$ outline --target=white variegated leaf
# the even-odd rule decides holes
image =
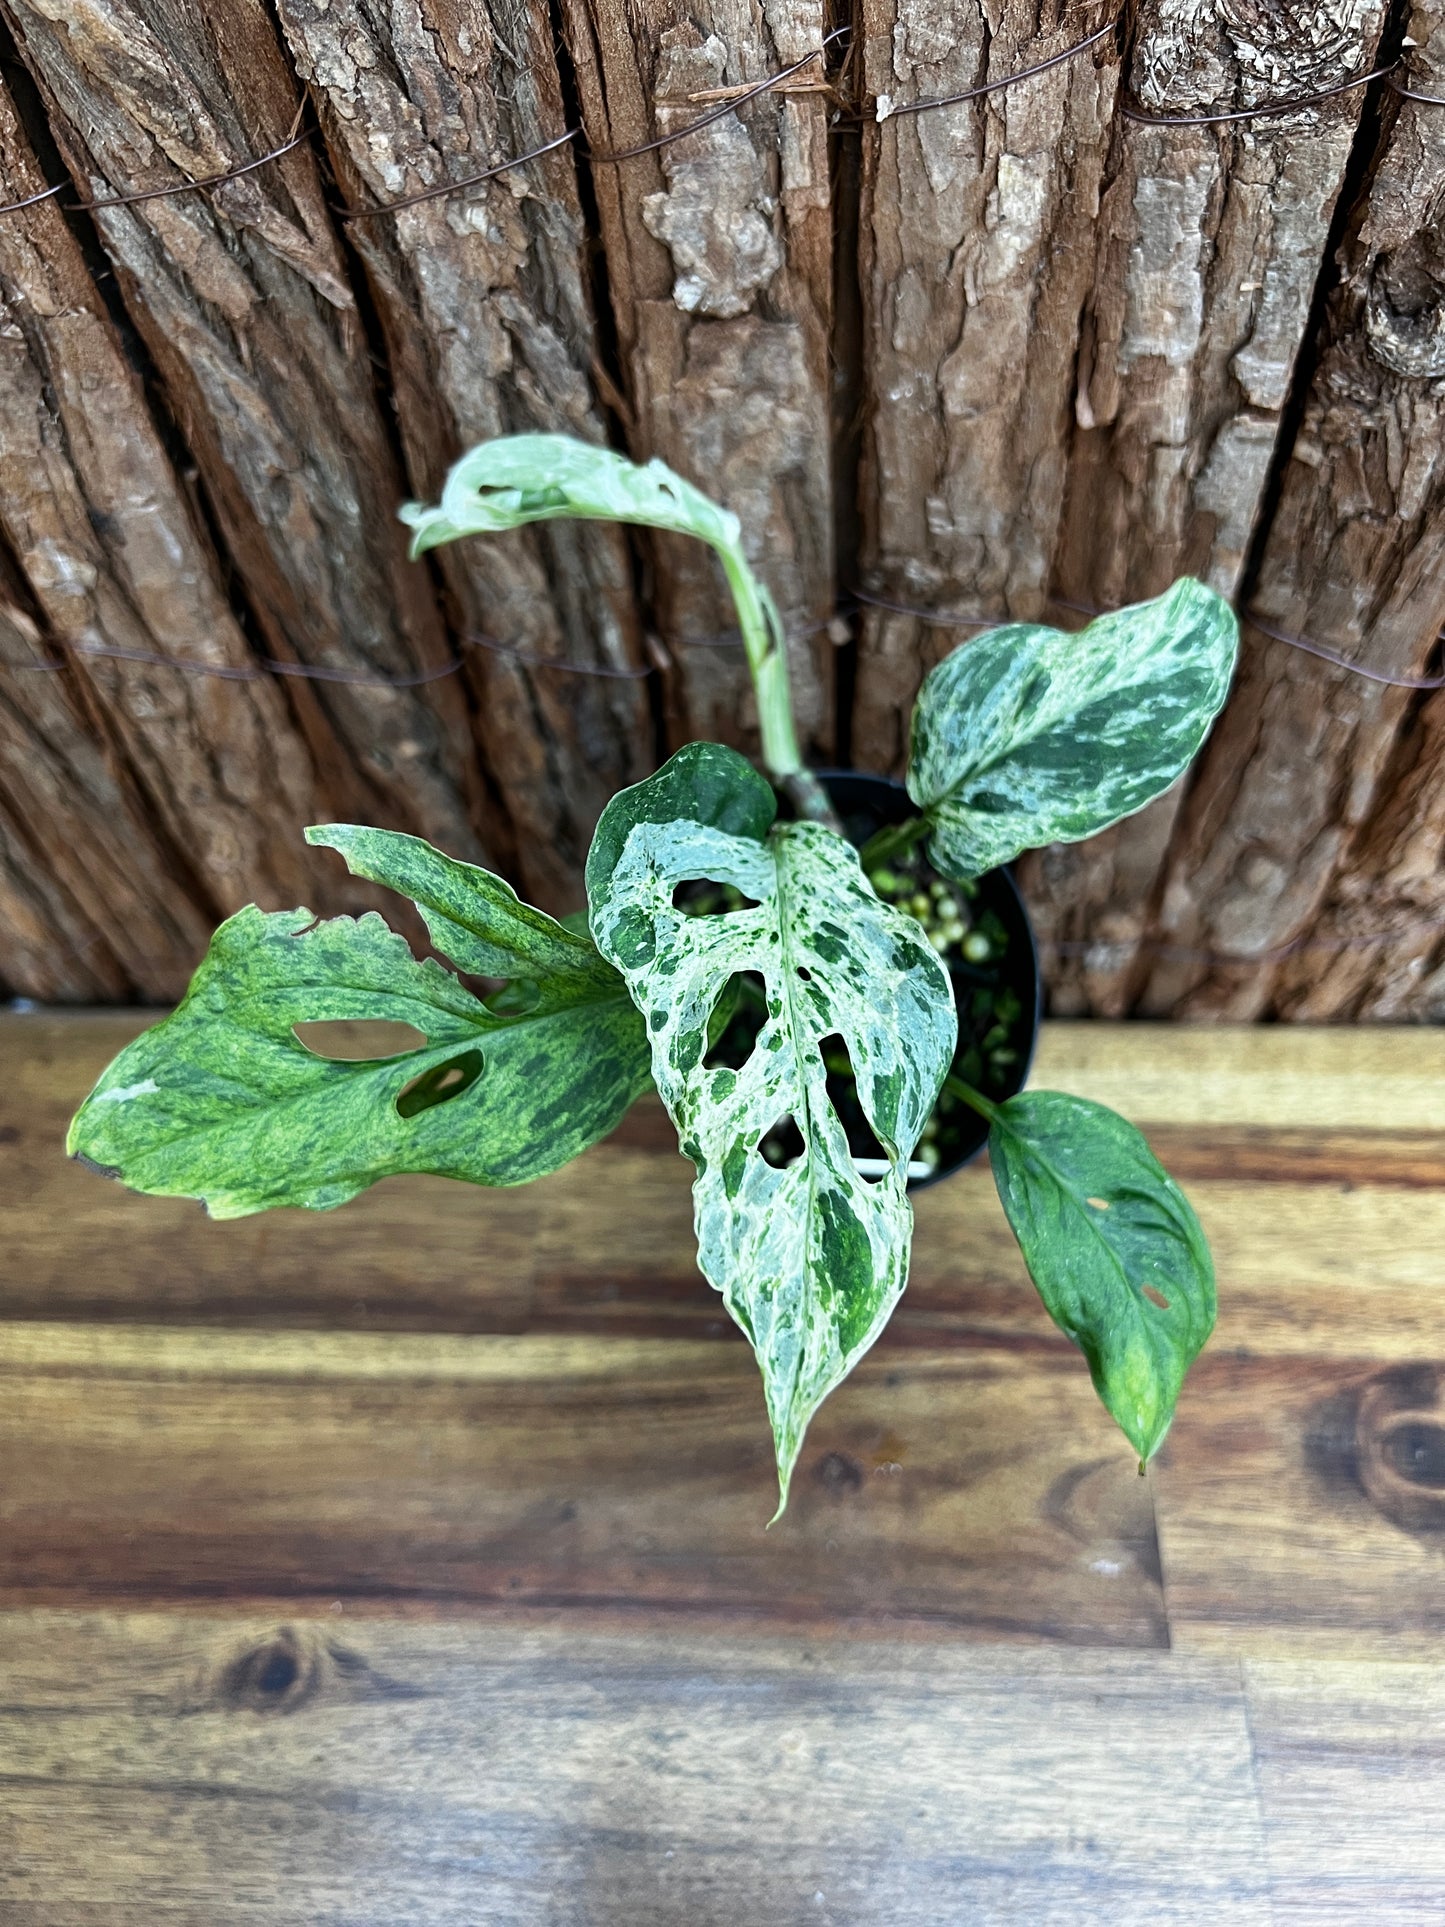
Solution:
[[[660,528],[696,536],[717,546],[736,548],[740,538],[739,520],[656,459],[640,466],[609,450],[561,434],[525,434],[494,439],[474,447],[450,468],[438,506],[406,504],[400,515],[413,529],[413,555],[470,534],[500,532],[534,522],[561,518],[606,519]]]
[[[1138,810],[1170,786],[1194,757],[1229,690],[1238,646],[1237,619],[1223,598],[1193,579],[1183,579],[1157,599],[1102,616],[1078,634],[1027,624],[1009,624],[958,647],[926,677],[915,709],[908,789],[933,826],[929,852],[940,870],[967,879],[1010,861],[1024,850],[1090,836]]]
[[[850,845],[817,823],[772,824],[772,793],[736,753],[703,743],[680,752],[656,777],[613,800],[600,825],[587,871],[592,928],[601,952],[620,969],[648,1025],[655,1081],[697,1172],[693,1196],[701,1268],[753,1345],[762,1371],[776,1448],[781,1507],[810,1416],[878,1335],[905,1284],[911,1224],[905,1168],[952,1058],[957,1027],[950,980],[915,922],[877,900]],[[710,1017],[736,971],[757,971],[765,981],[768,1016],[742,1069],[704,1068]],[[858,1172],[827,1090],[820,1044],[836,1032],[846,1042],[861,1105],[888,1159],[888,1174],[870,1182]],[[712,917],[690,917],[672,905],[677,885],[701,877],[732,884],[757,906]],[[770,1166],[759,1148],[774,1126],[790,1114],[801,1132],[805,1152],[785,1170]]]

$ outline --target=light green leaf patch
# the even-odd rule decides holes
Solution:
[[[610,450],[560,435],[527,434],[493,439],[470,450],[449,471],[438,506],[404,505],[400,518],[413,528],[412,555],[470,534],[502,532],[530,523],[559,518],[610,519],[693,535],[716,546],[735,550],[741,537],[738,519],[657,460],[639,466]]]
[[[908,789],[933,826],[929,853],[939,868],[957,879],[969,879],[1046,843],[1084,839],[1141,808],[1173,783],[1196,754],[1228,692],[1238,648],[1237,619],[1222,598],[1197,581],[1184,578],[1159,598],[1100,617],[1077,634],[1017,623],[987,633],[951,652],[925,679],[914,714]]]
[[[655,1081],[696,1170],[694,1202],[700,1267],[752,1344],[762,1372],[775,1443],[782,1507],[807,1424],[816,1408],[878,1336],[906,1281],[911,1217],[905,1167],[952,1058],[957,1028],[950,981],[917,924],[877,900],[849,844],[816,823],[773,824],[774,800],[768,787],[736,753],[704,743],[679,752],[657,776],[612,800],[600,823],[587,869],[592,928],[600,949],[622,972],[647,1022]],[[742,1069],[706,1067],[710,1019],[736,972],[757,971],[764,981],[768,1016]],[[873,1182],[859,1174],[828,1092],[820,1045],[836,1032],[846,1043],[863,1109],[887,1157],[888,1173]],[[672,905],[676,887],[692,878],[731,883],[756,907],[694,918]],[[775,1169],[759,1147],[789,1115],[802,1135],[804,1151],[790,1166]]]
[[[649,1082],[646,1037],[624,985],[590,942],[519,902],[501,879],[445,857],[414,837],[328,825],[308,834],[344,852],[356,873],[402,888],[419,904],[435,942],[467,970],[512,979],[510,1004],[490,1009],[439,962],[420,962],[378,914],[319,921],[306,909],[266,914],[251,905],[221,925],[181,1005],[114,1060],[72,1123],[67,1148],[144,1192],[200,1198],[215,1218],[237,1217],[284,1204],[330,1210],[388,1174],[432,1173],[486,1185],[520,1184],[557,1168],[608,1131]],[[339,1020],[389,1020],[410,1024],[427,1039],[423,1047],[385,1058],[340,1062],[309,1051],[292,1026]]]
[[[1197,1217],[1182,1191],[1162,1168],[1138,1129],[1104,1106],[1067,1094],[1025,1091],[992,1110],[989,1152],[998,1193],[1050,1318],[1084,1352],[1097,1393],[1144,1462],[1157,1450],[1170,1424],[1185,1375],[1213,1329],[1217,1307],[1212,1259]]]

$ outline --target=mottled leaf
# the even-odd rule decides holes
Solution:
[[[658,776],[615,798],[604,814],[587,868],[592,927],[601,950],[622,971],[649,1027],[655,1081],[696,1170],[694,1202],[701,1268],[751,1342],[762,1370],[778,1465],[782,1505],[808,1420],[877,1336],[905,1284],[911,1223],[905,1167],[951,1060],[957,1031],[950,982],[917,924],[877,900],[849,844],[817,823],[774,824],[772,796],[744,759],[713,744],[680,751]],[[710,1018],[736,972],[763,977],[768,1013],[750,1058],[740,1070],[705,1067]],[[859,1175],[828,1093],[820,1045],[836,1032],[847,1046],[861,1104],[891,1167],[875,1182]],[[696,918],[673,906],[677,885],[698,878],[734,885],[755,907]],[[786,1117],[794,1119],[805,1148],[792,1165],[775,1169],[760,1147]],[[684,813],[693,794],[703,798],[697,817]]]
[[[449,471],[438,507],[407,504],[400,513],[413,530],[413,556],[467,534],[500,532],[533,522],[564,517],[616,520],[690,534],[721,548],[736,549],[741,535],[737,519],[656,459],[639,466],[612,451],[562,435],[528,434],[493,439],[470,450]]]
[[[1174,782],[1196,753],[1228,692],[1238,646],[1237,622],[1227,602],[1195,580],[1183,579],[1160,598],[1100,617],[1078,634],[1027,624],[1007,625],[960,646],[933,669],[923,683],[913,719],[909,793],[933,824],[929,855],[945,874],[965,880],[1011,860],[1025,849],[1088,837],[1142,807]]]
[[[422,963],[378,915],[317,921],[307,909],[265,914],[251,905],[222,925],[177,1011],[132,1043],[109,1067],[71,1125],[69,1148],[141,1192],[201,1198],[216,1218],[236,1217],[283,1204],[332,1209],[387,1174],[418,1171],[489,1185],[518,1184],[555,1169],[610,1130],[649,1082],[646,1036],[622,981],[591,943],[517,901],[504,883],[406,837],[329,825],[311,835],[345,852],[355,871],[413,892],[437,944],[465,968],[528,985],[516,1009],[490,1008],[433,959]],[[401,1021],[424,1034],[425,1046],[383,1059],[338,1062],[311,1052],[292,1026],[345,1019]]]
[[[1153,1455],[1168,1429],[1185,1374],[1215,1326],[1216,1298],[1212,1259],[1194,1210],[1133,1125],[1101,1105],[1066,1094],[1025,1091],[992,1110],[989,1151],[997,1189],[1041,1298],[1054,1322],[1085,1354],[1096,1391],[1143,1461]]]

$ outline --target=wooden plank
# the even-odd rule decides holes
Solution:
[[[65,1160],[62,1148],[69,1115],[112,1056],[147,1020],[138,1012],[112,1012],[75,1019],[39,1012],[0,1018],[0,1160],[13,1253],[0,1293],[3,1315],[13,1318],[62,1317],[297,1326],[340,1323],[356,1329],[516,1330],[529,1302],[536,1192],[489,1191],[427,1178],[383,1184],[338,1213],[277,1212],[217,1225],[190,1202],[141,1198]]]
[[[436,1180],[391,1180],[337,1214],[283,1213],[214,1226],[188,1204],[139,1199],[62,1160],[58,1152],[71,1108],[142,1019],[131,1013],[60,1017],[38,1014],[0,1019],[0,1141],[11,1200],[12,1265],[2,1301],[9,1316],[301,1326],[342,1322],[347,1328],[721,1336],[732,1329],[696,1267],[687,1165],[658,1106],[638,1108],[618,1136],[554,1177],[520,1191],[487,1191]],[[1113,1104],[1139,1121],[1170,1168],[1186,1182],[1216,1252],[1221,1292],[1220,1342],[1263,1352],[1395,1359],[1440,1348],[1434,1251],[1445,1238],[1439,1187],[1445,1175],[1445,1038],[1408,1031],[1198,1031],[1048,1025],[1041,1044],[1037,1081]],[[912,1282],[893,1323],[900,1345],[950,1347],[986,1341],[1062,1349],[1028,1281],[983,1165],[917,1197]]]
[[[1434,1927],[1445,1908],[1445,1838],[1439,1824],[1445,1781],[1440,1735],[1445,1713],[1445,1672],[1439,1665],[1359,1664],[1249,1660],[1243,1670],[1264,1831],[1273,1921],[1282,1927]]]
[[[388,348],[396,418],[414,493],[433,501],[451,461],[471,444],[510,432],[566,432],[594,442],[606,439],[594,372],[602,366],[586,280],[588,245],[573,154],[559,149],[520,172],[386,216],[350,221],[346,231],[365,263]],[[320,103],[329,146],[352,208],[372,208],[483,170],[556,139],[566,121],[547,8],[513,0],[468,9],[465,25],[437,12],[430,29],[370,0],[282,0],[277,12],[300,74]],[[517,879],[537,902],[567,911],[582,901],[581,870],[593,826],[608,798],[653,768],[652,726],[646,692],[636,679],[534,671],[497,653],[474,648],[469,658],[480,737],[517,832]],[[613,671],[642,663],[642,640],[626,537],[616,528],[564,521],[508,537],[452,545],[436,558],[464,626],[531,655]]]
[[[1219,1650],[1276,1656],[1436,1658],[1445,1621],[1440,1539],[1445,1522],[1445,1345],[1438,1342],[1398,1363],[1302,1357],[1263,1360],[1208,1352],[1195,1369],[1154,1478],[1172,1643],[1180,1650]]]
[[[192,457],[244,609],[270,657],[389,678],[418,674],[442,662],[449,650],[425,574],[409,565],[395,510],[404,492],[378,406],[364,334],[313,156],[302,148],[211,193],[186,193],[97,210],[93,218],[126,305]],[[31,0],[6,0],[6,15],[45,98],[51,128],[84,198],[112,199],[210,178],[284,145],[298,109],[297,85],[265,11],[245,0],[104,0],[64,19]],[[474,749],[461,693],[450,677],[420,689],[291,679],[287,696],[306,730],[332,810],[423,833],[464,855],[477,853]]]
[[[1116,50],[1108,41],[1027,81],[944,110],[896,115],[862,129],[863,181],[860,237],[864,367],[863,566],[865,585],[904,602],[1024,619],[1043,616],[1061,514],[1080,327],[1093,273],[1093,238],[1119,68]],[[863,83],[867,96],[901,106],[998,81],[1063,51],[1108,17],[1102,8],[1060,10],[1022,0],[938,8],[925,0],[865,0],[861,26]],[[896,771],[905,761],[907,720],[922,675],[959,636],[899,615],[865,610],[854,717],[855,753],[866,767]]]
[[[885,1341],[814,1421],[785,1523],[765,1533],[776,1490],[755,1364],[743,1343],[448,1336],[444,1341],[344,1334],[161,1333],[24,1324],[0,1327],[0,1457],[7,1467],[0,1600],[13,1603],[240,1601],[365,1602],[369,1608],[465,1614],[497,1607],[864,1627],[881,1619],[918,1630],[1140,1647],[1166,1644],[1149,1496],[1072,1358],[911,1357]]]
[[[23,1613],[0,1617],[0,1801],[8,1836],[0,1887],[16,1927],[178,1920],[305,1927],[419,1919],[441,1927],[571,1920],[642,1927],[792,1927],[802,1922],[923,1927],[946,1921],[1074,1923],[1107,1917],[1121,1927],[1266,1927],[1271,1919],[1243,1699],[1234,1667],[1146,1654],[1119,1656],[841,1644],[661,1631],[646,1641],[555,1626],[460,1628],[355,1621],[350,1611],[314,1620]]]
[[[826,93],[821,59],[790,82],[691,135],[615,165],[599,161],[588,173],[598,210],[612,310],[633,417],[634,453],[659,457],[739,514],[749,555],[788,619],[804,628],[834,608],[834,515],[829,434],[833,297]],[[601,155],[659,142],[718,106],[720,89],[744,89],[823,49],[822,0],[783,6],[725,0],[562,0],[561,17],[589,143]],[[655,545],[656,599],[665,631],[685,643],[678,658],[675,738],[755,741],[755,705],[739,650],[686,646],[734,628],[735,615],[713,558],[693,542],[663,537]],[[826,755],[833,741],[831,644],[813,634],[792,647],[793,691],[803,743]]]
[[[1121,119],[1102,196],[1095,283],[1080,356],[1064,530],[1058,552],[1056,588],[1073,600],[1105,609],[1159,593],[1179,574],[1197,574],[1227,596],[1237,592],[1258,517],[1364,95],[1354,89],[1283,116],[1219,125],[1162,127]],[[1217,0],[1144,0],[1134,28],[1128,86],[1145,113],[1189,116],[1259,106],[1327,89],[1372,66],[1386,10],[1382,0],[1326,0],[1305,10],[1269,9],[1244,15]],[[1128,1011],[1151,961],[1139,954],[1181,799],[1178,789],[1078,852],[1059,851],[1031,868],[1030,881],[1044,936],[1096,944],[1091,954],[1051,960],[1062,1015]],[[1215,745],[1233,740],[1230,768],[1244,755],[1259,711],[1246,690]],[[1260,752],[1254,781],[1287,795],[1273,749]],[[1234,936],[1226,921],[1213,934],[1224,948]],[[1174,870],[1178,888],[1189,888],[1188,865]]]

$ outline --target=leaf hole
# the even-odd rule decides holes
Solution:
[[[443,1063],[431,1067],[404,1085],[395,1100],[395,1107],[401,1118],[410,1119],[429,1109],[448,1102],[459,1096],[477,1081],[484,1067],[482,1052],[477,1049],[469,1049]]]
[[[1151,1303],[1157,1307],[1166,1311],[1170,1309],[1170,1301],[1154,1285],[1146,1284],[1141,1287],[1143,1296]]]
[[[803,966],[797,966],[797,975],[802,982],[806,983],[810,983],[814,980],[811,971]]]
[[[742,971],[731,974],[719,995],[709,1022],[709,1048],[704,1058],[703,1068],[740,1070],[752,1055],[758,1034],[767,1018],[767,996],[764,978],[758,971]]]
[[[860,1174],[869,1183],[880,1183],[891,1168],[891,1162],[867,1119],[858,1095],[856,1075],[846,1041],[839,1032],[823,1037],[819,1045],[828,1098],[843,1127],[853,1159],[861,1165]]]
[[[733,914],[758,907],[757,901],[749,898],[733,884],[708,878],[691,878],[679,882],[673,891],[672,906],[687,915],[697,917]]]
[[[292,1029],[298,1041],[310,1054],[329,1061],[346,1062],[371,1061],[404,1055],[426,1045],[426,1035],[411,1024],[398,1021],[362,1019],[304,1021],[293,1024]]]
[[[789,1168],[806,1154],[806,1143],[793,1115],[789,1113],[779,1118],[761,1139],[758,1148],[765,1162],[775,1169],[781,1170]]]

